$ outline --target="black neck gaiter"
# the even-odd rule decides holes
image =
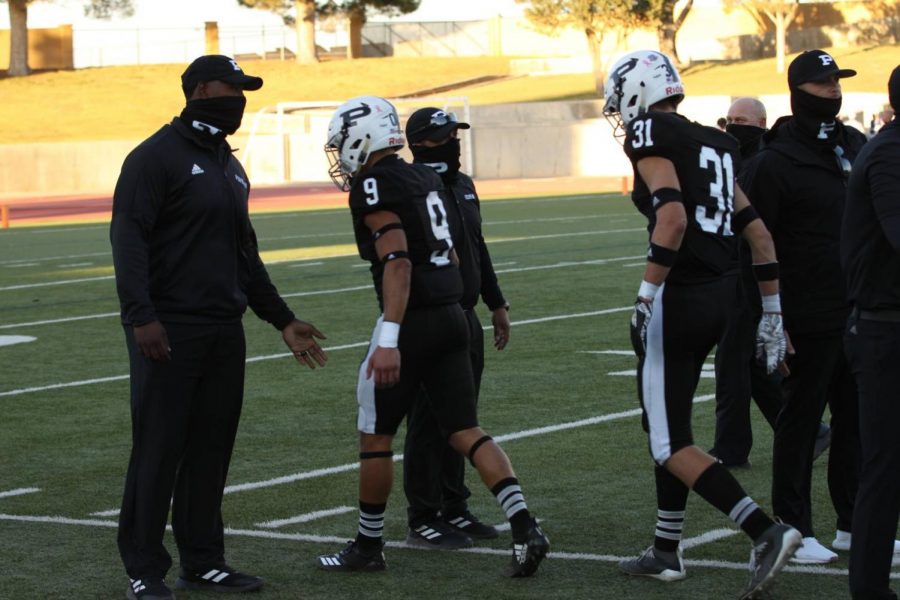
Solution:
[[[215,97],[189,100],[181,114],[181,118],[201,136],[210,138],[215,141],[221,141],[228,135],[235,133],[240,126],[247,99],[242,96],[219,96]]]
[[[839,131],[836,120],[842,104],[842,98],[835,99],[819,97],[795,88],[791,92],[791,107],[795,121],[801,132],[822,143],[833,144],[837,138]]]
[[[425,164],[431,167],[446,181],[451,182],[456,179],[461,165],[460,160],[460,140],[456,138],[449,138],[446,143],[432,147],[427,147],[419,145],[410,146],[415,162]]]
[[[759,148],[761,138],[766,130],[760,127],[749,125],[731,123],[726,125],[725,130],[739,141],[742,160],[753,155]]]

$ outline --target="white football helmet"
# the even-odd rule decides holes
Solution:
[[[362,169],[371,154],[376,151],[388,148],[402,148],[405,144],[396,109],[392,104],[383,98],[371,96],[361,96],[349,100],[337,108],[328,126],[328,135],[325,151],[329,159],[329,174],[336,185],[343,191],[349,191],[352,179]]]
[[[649,50],[642,50],[629,53],[620,58],[612,67],[604,88],[605,102],[603,112],[614,126],[615,134],[624,133],[624,127],[635,118],[647,112],[650,106],[668,98],[674,98],[677,104],[684,98],[684,87],[677,71],[667,56],[657,51]]]

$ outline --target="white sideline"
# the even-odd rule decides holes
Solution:
[[[343,544],[347,541],[346,536],[332,536],[286,533],[267,531],[225,528],[224,534],[236,536],[314,543]],[[0,520],[5,521],[73,525],[113,528],[118,526],[117,522],[108,520],[74,519],[58,516],[11,515],[0,513]],[[559,551],[551,551],[547,557],[557,560],[578,560],[611,563],[617,563],[632,556],[621,556]],[[746,571],[748,563],[699,559],[684,559],[685,566]],[[790,565],[784,568],[784,572],[819,575],[848,576],[848,570],[818,566]],[[457,552],[508,557],[509,550],[479,547],[456,550]],[[408,546],[405,542],[389,541],[385,545],[390,548],[427,552],[430,551]],[[890,579],[900,579],[900,573],[891,572]]]
[[[44,391],[116,381],[127,379],[129,375],[118,375],[114,376],[34,387],[0,392],[0,397],[11,396]],[[511,322],[511,325],[522,325],[574,318],[603,315],[632,309],[632,307],[622,307],[567,315],[552,316]],[[291,356],[290,352],[259,356],[248,358],[246,362],[251,363],[266,360],[277,359]],[[366,341],[325,348],[326,351],[334,351],[365,346],[370,342]],[[367,290],[372,286],[366,286]]]
[[[267,529],[272,529],[288,525],[304,523],[326,517],[344,514],[358,510],[357,508],[346,506],[339,506],[335,508],[316,511],[288,518],[263,522],[254,524],[255,526]]]
[[[34,487],[30,487],[28,488],[20,488],[2,492],[0,492],[0,498],[12,497],[22,495],[40,492],[42,489]]]

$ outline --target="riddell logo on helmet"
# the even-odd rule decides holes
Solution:
[[[396,138],[392,137],[388,139],[388,144],[393,145],[399,145],[404,143],[402,138]]]
[[[673,94],[683,94],[684,92],[683,87],[679,85],[675,86],[670,86],[666,87],[665,92],[665,93],[670,95]]]

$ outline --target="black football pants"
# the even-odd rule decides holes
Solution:
[[[439,512],[446,517],[454,517],[467,511],[467,498],[472,494],[464,483],[465,467],[464,457],[451,447],[440,431],[425,393],[422,389],[412,405],[408,417],[404,451],[404,489],[408,503],[408,522],[412,529],[437,518]],[[484,364],[484,332],[474,309],[465,310],[470,332],[470,351],[477,400]]]
[[[773,447],[773,473],[772,500],[774,513],[786,523],[798,529],[804,537],[814,536],[811,509],[811,483],[814,446],[826,402],[830,404],[832,415],[832,441],[829,453],[828,482],[839,529],[849,531],[853,517],[853,503],[858,486],[859,450],[859,428],[856,414],[857,394],[843,351],[842,335],[838,332],[833,334],[795,334],[790,337],[796,352],[786,360],[791,372],[783,381],[784,405],[777,419]]]
[[[156,362],[142,356],[135,344],[132,328],[126,325],[125,331],[130,363],[132,431],[132,448],[119,520],[118,547],[128,575],[132,578],[164,577],[173,561],[162,543],[171,502],[172,524],[182,566],[190,570],[224,564],[224,546],[221,501],[242,405],[244,379],[245,341],[241,322],[222,324],[164,323],[171,348],[171,362]]]
[[[900,419],[900,323],[850,318],[845,339],[847,357],[859,391],[859,417],[862,457],[859,488],[855,504],[856,510],[853,519],[849,582],[853,600],[896,600],[897,596],[889,589],[894,540],[900,511],[900,436],[897,432]]]
[[[779,374],[767,374],[765,367],[758,364],[755,358],[755,340],[759,314],[749,306],[739,276],[737,284],[736,309],[718,346],[715,358],[716,384],[716,422],[713,452],[720,461],[729,466],[747,463],[753,440],[750,416],[750,399],[754,400],[764,417],[773,429],[782,404],[782,393]]]

